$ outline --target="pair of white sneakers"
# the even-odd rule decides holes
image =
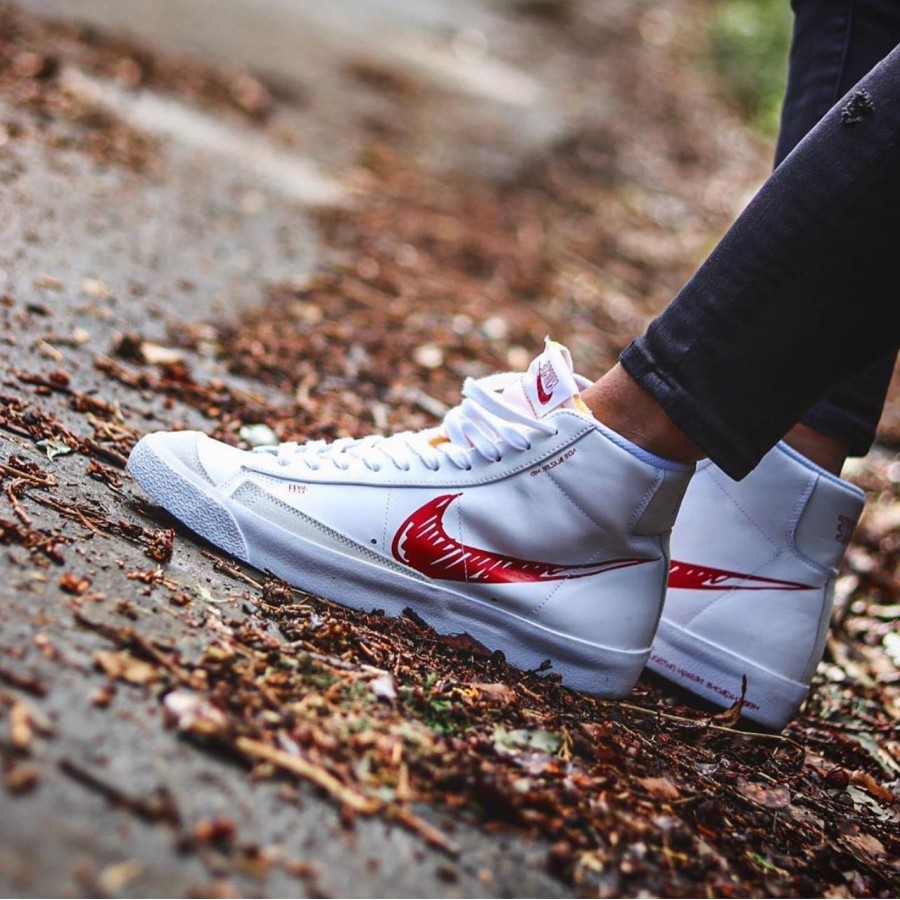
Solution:
[[[151,496],[203,538],[257,568],[270,570],[298,587],[358,609],[380,608],[395,616],[410,608],[442,633],[466,633],[525,670],[549,660],[568,686],[607,697],[629,693],[645,665],[708,700],[728,707],[740,698],[745,677],[743,715],[771,728],[782,728],[804,700],[826,639],[836,567],[863,506],[862,493],[780,443],[743,482],[734,482],[712,463],[689,466],[658,459],[611,431],[593,417],[579,395],[590,382],[574,373],[569,351],[550,340],[525,372],[465,381],[462,402],[433,430],[240,451],[195,432],[158,432],[136,445],[127,467]]]

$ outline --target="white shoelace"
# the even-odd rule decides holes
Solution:
[[[371,471],[378,471],[386,464],[392,464],[399,470],[408,471],[413,461],[418,458],[430,470],[437,471],[446,460],[461,470],[471,469],[472,452],[476,452],[489,462],[501,461],[505,449],[526,450],[531,448],[529,433],[557,434],[557,428],[551,423],[531,416],[509,405],[501,396],[503,389],[520,377],[520,373],[504,373],[477,379],[467,378],[463,386],[461,403],[446,414],[441,428],[415,432],[401,432],[388,437],[373,435],[360,439],[346,438],[331,442],[322,440],[305,443],[287,442],[274,447],[257,447],[254,452],[274,454],[279,465],[304,465],[313,472],[328,464],[345,471],[354,460],[361,460]]]

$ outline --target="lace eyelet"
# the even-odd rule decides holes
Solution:
[[[286,459],[277,459],[277,464],[282,467],[290,465],[290,461]]]

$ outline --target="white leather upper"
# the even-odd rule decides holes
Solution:
[[[834,574],[863,506],[863,492],[825,472],[783,444],[779,444],[740,482],[733,481],[711,462],[700,465],[687,493],[670,541],[674,568],[680,564],[739,573],[732,577],[708,577],[707,589],[669,587],[662,619],[788,678],[808,683],[820,658],[827,631]]]

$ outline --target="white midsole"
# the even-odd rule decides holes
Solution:
[[[809,685],[798,683],[734,653],[728,649],[698,636],[663,618],[660,622],[647,665],[652,670],[696,694],[722,706],[730,706],[741,698],[742,676],[747,675],[747,688],[742,709],[743,715],[766,726],[780,730],[793,716],[808,694]]]

